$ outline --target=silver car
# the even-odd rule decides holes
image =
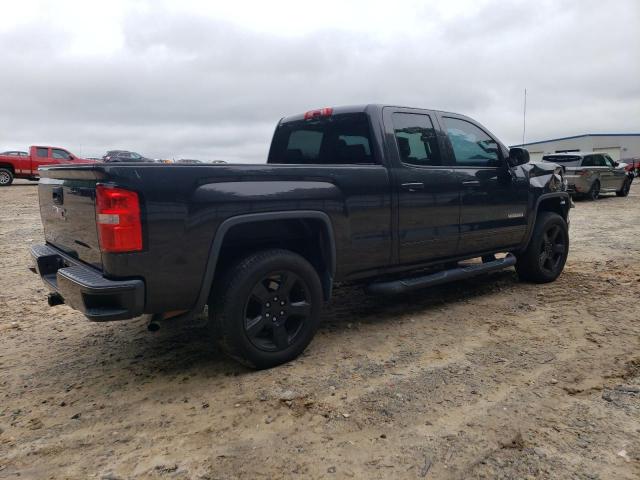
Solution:
[[[552,154],[543,156],[543,160],[561,165],[565,171],[565,177],[568,183],[568,191],[576,195],[585,196],[594,201],[603,193],[614,193],[623,197],[628,195],[632,179],[625,170],[624,165],[616,162],[606,153],[588,152],[572,152]]]

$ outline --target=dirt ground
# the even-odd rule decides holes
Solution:
[[[571,250],[565,273],[554,283],[543,286],[519,283],[513,269],[401,297],[373,298],[352,287],[338,289],[317,336],[301,359],[270,371],[251,372],[213,350],[201,324],[168,325],[156,333],[148,333],[144,319],[96,325],[65,306],[47,307],[42,282],[27,269],[29,244],[43,241],[35,185],[21,182],[0,192],[0,478],[196,479],[273,478],[522,478],[639,479],[640,470],[640,186],[634,185],[628,198],[607,197],[595,202],[579,201],[571,212]]]

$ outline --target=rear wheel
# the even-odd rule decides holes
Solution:
[[[230,268],[211,291],[209,324],[224,351],[242,363],[255,368],[269,368],[290,361],[303,352],[313,337],[318,327],[323,298],[321,284],[317,273],[311,264],[303,257],[288,250],[273,249],[255,253],[243,259]]]
[[[0,186],[7,186],[11,185],[14,179],[13,173],[9,169],[5,168],[0,168]]]
[[[563,217],[553,212],[539,212],[530,242],[526,250],[517,256],[516,271],[521,279],[538,283],[545,283],[553,281],[559,276],[563,269],[568,255],[569,245],[569,237],[567,224]]]
[[[626,178],[620,190],[616,191],[616,195],[619,197],[624,197],[628,196],[630,189],[631,184],[631,180],[628,178]]]
[[[600,194],[600,183],[597,179],[592,185],[590,189],[587,194],[588,199],[593,201],[598,199]]]

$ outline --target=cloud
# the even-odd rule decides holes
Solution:
[[[26,15],[16,27],[0,29],[0,106],[0,148],[23,148],[32,143],[48,143],[65,146],[82,155],[99,155],[111,148],[128,148],[152,157],[220,159],[243,162],[265,161],[273,128],[280,117],[323,106],[379,102],[456,111],[474,116],[508,144],[521,141],[523,88],[528,90],[527,139],[533,140],[579,133],[639,131],[640,110],[640,67],[637,55],[640,39],[637,30],[640,8],[631,0],[607,3],[595,2],[471,2],[450,10],[440,5],[400,4],[387,18],[376,10],[364,17],[372,25],[358,21],[356,6],[367,8],[368,3],[356,2],[347,9],[352,18],[337,17],[336,22],[311,23],[306,31],[295,21],[292,31],[276,7],[273,11],[273,31],[265,31],[255,19],[245,22],[235,14],[217,18],[215,11],[202,12],[193,6],[178,8],[173,4],[132,8],[117,4],[104,14],[113,20],[103,32],[100,24],[84,21],[79,34],[72,26],[78,21],[52,22],[50,16]],[[330,19],[332,11],[317,11]]]

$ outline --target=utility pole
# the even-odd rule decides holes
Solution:
[[[526,122],[526,115],[527,95],[527,91],[525,87],[524,92],[524,101],[523,122],[523,126],[522,143],[523,148],[525,143]]]

